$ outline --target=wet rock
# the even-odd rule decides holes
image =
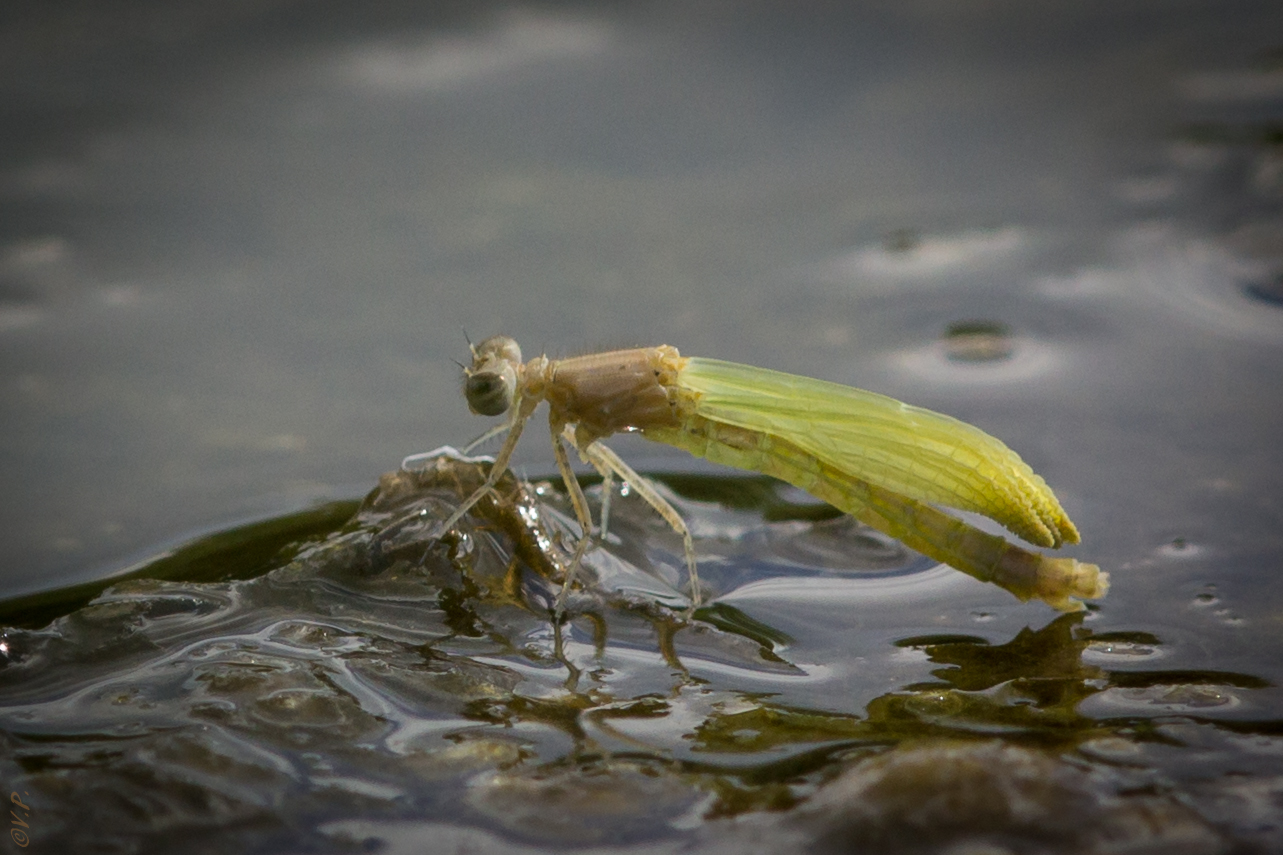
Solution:
[[[1089,772],[1049,754],[994,740],[980,743],[930,743],[894,750],[853,767],[824,788],[787,822],[814,837],[810,851],[819,853],[860,852],[937,853],[1147,853],[1200,855],[1228,850],[1218,833],[1193,811],[1167,796],[1144,793],[1125,795],[1099,772]]]
[[[536,773],[497,773],[477,779],[467,801],[477,810],[509,831],[538,841],[581,844],[609,841],[617,843],[633,838],[654,836],[655,827],[670,823],[693,805],[699,794],[665,770],[645,764],[608,762],[546,770]]]

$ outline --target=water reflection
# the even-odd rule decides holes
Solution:
[[[512,10],[498,16],[493,27],[407,42],[403,37],[367,44],[353,50],[338,66],[342,75],[359,85],[387,95],[407,96],[448,93],[476,83],[522,71],[523,67],[552,62],[566,62],[603,53],[615,38],[607,22],[580,18],[530,14]]]
[[[919,287],[948,287],[950,278],[1013,263],[1033,242],[1025,231],[1013,226],[998,229],[969,231],[956,234],[924,235],[909,229],[900,229],[891,233],[881,242],[857,248],[839,257],[818,265],[810,272],[820,280],[852,284],[859,282],[863,291],[873,282],[874,287],[893,288],[907,283]]]
[[[1132,812],[1172,812],[1182,833],[1220,845],[1221,835],[1171,799],[1123,795],[1140,779],[1181,765],[1148,749],[1156,727],[1184,719],[1195,735],[1220,728],[1207,718],[1269,687],[1252,675],[1160,669],[1164,639],[1144,632],[1094,631],[1083,614],[1066,615],[1000,639],[954,632],[902,634],[854,654],[865,666],[857,676],[845,675],[821,630],[784,631],[729,592],[686,622],[676,610],[639,592],[636,575],[668,587],[655,567],[679,560],[663,525],[650,526],[629,501],[616,508],[621,524],[643,536],[628,553],[590,559],[592,584],[574,599],[566,623],[553,623],[548,612],[570,536],[564,497],[546,487],[540,496],[508,476],[449,539],[429,541],[424,532],[484,478],[483,465],[444,455],[416,472],[390,473],[349,521],[266,523],[230,550],[220,534],[154,564],[79,606],[70,598],[52,624],[7,629],[0,680],[5,779],[31,793],[46,842],[71,852],[87,846],[175,848],[167,828],[200,826],[218,846],[328,848],[345,845],[359,817],[366,836],[396,841],[395,822],[417,823],[421,833],[459,817],[507,838],[559,846],[681,838],[714,851],[754,827],[765,851],[788,851],[801,839],[822,848],[850,838],[899,844],[924,830],[902,813],[910,800],[978,787],[988,793],[985,811],[941,807],[933,823],[1020,842],[1038,839],[1047,851],[1084,851],[1081,833],[1051,839],[1044,833],[1069,797],[1121,829]],[[887,575],[882,544],[873,543],[868,579],[811,578],[854,585],[934,575],[932,570]],[[860,687],[885,686],[862,705],[835,704],[847,679]],[[1274,747],[1275,727],[1236,719],[1227,735],[1250,733]],[[1052,782],[1042,798],[1016,792],[1034,778]],[[856,815],[833,807],[854,793],[864,805]],[[721,817],[750,817],[750,826],[720,826]],[[833,537],[822,521],[812,524],[820,541]],[[209,564],[211,554],[227,563],[220,577]],[[1197,798],[1224,799],[1215,786]],[[768,558],[758,572],[779,574]],[[686,513],[704,505],[686,497]]]

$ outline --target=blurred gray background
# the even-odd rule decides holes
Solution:
[[[6,2],[0,15],[0,594],[5,597],[102,576],[203,530],[362,493],[406,454],[469,439],[487,425],[468,413],[458,391],[466,340],[505,331],[533,355],[652,343],[873,388],[974,421],[1008,441],[1055,486],[1103,565],[1128,566],[1177,536],[1277,561],[1283,473],[1278,375],[1283,363],[1283,153],[1283,4],[1268,2],[650,2],[644,3]],[[980,318],[1011,330],[1011,358],[978,365],[950,359],[940,340],[949,324]],[[622,447],[650,469],[691,465],[640,441]],[[549,449],[535,434],[517,458],[531,473],[550,470]]]

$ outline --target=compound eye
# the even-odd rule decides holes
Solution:
[[[470,409],[477,414],[487,416],[496,416],[507,412],[512,405],[516,384],[515,373],[508,369],[502,372],[484,371],[471,374],[465,380],[465,395]]]

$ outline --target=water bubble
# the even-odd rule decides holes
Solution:
[[[1220,600],[1216,593],[1216,586],[1208,583],[1193,599],[1193,605],[1201,607],[1205,607],[1217,604]]]
[[[1221,618],[1222,622],[1231,625],[1240,625],[1244,623],[1244,619],[1240,616],[1231,610],[1226,608],[1215,610],[1214,614],[1219,618]]]
[[[1009,328],[1001,322],[984,320],[968,320],[951,323],[945,332],[944,343],[946,358],[956,362],[987,362],[1009,359],[1015,351]]]
[[[1144,715],[1163,715],[1201,713],[1229,710],[1240,706],[1243,702],[1233,688],[1225,685],[1181,683],[1122,688],[1114,687],[1098,693],[1080,704],[1079,712],[1092,717],[1111,717],[1123,712]]]
[[[1044,341],[1012,334],[1005,325],[992,321],[966,321],[951,325],[942,337],[924,345],[892,351],[887,357],[895,369],[918,378],[953,387],[961,385],[996,385],[1022,382],[1038,377],[1049,377],[1061,374],[1070,357],[1068,352]]]
[[[1164,656],[1163,651],[1155,645],[1123,640],[1097,640],[1089,643],[1083,651],[1083,662],[1102,665],[1121,665],[1142,660],[1152,660]]]
[[[1206,551],[1205,547],[1193,543],[1182,537],[1177,537],[1168,543],[1161,545],[1156,551],[1158,555],[1167,558],[1185,559],[1197,557],[1203,555]]]

